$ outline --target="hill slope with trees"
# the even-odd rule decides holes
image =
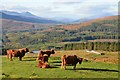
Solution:
[[[14,48],[27,47],[37,49],[43,48],[47,48],[47,46],[52,46],[50,45],[59,46],[64,46],[64,44],[64,43],[69,42],[85,42],[91,40],[106,39],[117,40],[119,38],[118,33],[118,16],[112,16],[108,17],[100,18],[98,19],[78,24],[59,25],[48,25],[50,24],[43,25],[36,25],[30,24],[31,28],[29,28],[26,30],[17,30],[3,32],[3,37],[1,38],[3,43],[3,46],[6,48]],[[6,26],[2,26],[5,27],[3,28],[7,30]],[[11,29],[13,28],[12,24],[11,26],[10,25]],[[37,27],[41,27],[40,29],[35,28]],[[16,29],[18,29],[17,27]],[[61,44],[62,42],[63,44]],[[22,28],[22,25],[21,26]],[[45,27],[47,28],[44,28]]]

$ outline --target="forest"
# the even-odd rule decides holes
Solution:
[[[79,43],[73,43],[65,44],[64,49],[65,50],[96,50],[109,51],[114,52],[115,51],[119,51],[120,49],[120,42],[83,42]]]

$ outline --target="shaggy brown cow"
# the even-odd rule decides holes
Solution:
[[[45,55],[41,56],[38,57],[37,60],[41,60],[43,63],[48,62],[48,57],[45,53]]]
[[[81,65],[83,58],[79,58],[75,55],[67,55],[69,56],[64,55],[60,58],[62,59],[61,70],[62,68],[66,69],[66,68],[67,63],[69,65],[73,65],[74,67],[72,68],[76,69],[76,65],[79,61],[79,65],[80,63]]]
[[[45,63],[41,61],[39,61],[38,66],[38,68],[50,68],[50,66],[47,62]]]
[[[48,50],[46,51],[42,51],[38,52],[38,57],[37,55],[36,61],[41,59],[43,56],[43,55],[47,55],[48,57],[49,58],[51,54],[55,54],[54,50]]]
[[[46,51],[40,51],[41,56],[42,55],[47,54],[49,58],[51,54],[55,54],[54,50],[48,50]]]
[[[10,58],[10,61],[14,61],[12,59],[12,57],[19,57],[20,62],[21,61],[23,56],[24,56],[26,52],[29,52],[29,49],[27,48],[21,48],[23,49],[13,50],[7,50],[7,57]]]

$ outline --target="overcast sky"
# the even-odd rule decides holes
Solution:
[[[0,3],[0,10],[4,10],[15,11],[21,12],[28,11],[36,15],[43,17],[51,18],[66,19],[77,19],[84,18],[97,17],[113,15],[117,15],[118,13],[118,4],[119,0],[1,0]]]

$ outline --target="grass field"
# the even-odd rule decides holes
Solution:
[[[8,61],[10,60],[6,59],[6,56],[2,56],[2,78],[118,78],[118,66],[117,61],[118,53],[116,52],[105,52],[104,51],[105,55],[101,55],[95,54],[86,53],[85,51],[75,50],[77,51],[56,51],[56,54],[51,56],[49,59],[49,64],[54,68],[49,68],[45,69],[39,68],[37,67],[38,61],[36,61],[36,55],[38,54],[26,54],[22,61],[20,61],[16,58],[13,59],[13,61]],[[65,54],[69,54],[67,53],[72,54],[77,54],[77,55],[82,57],[86,59],[88,59],[88,61],[83,61],[83,63],[81,64],[77,64],[77,66],[76,70],[73,70],[73,66],[67,66],[67,70],[61,70],[61,55]],[[101,60],[96,60],[95,62],[94,58],[103,59]]]

